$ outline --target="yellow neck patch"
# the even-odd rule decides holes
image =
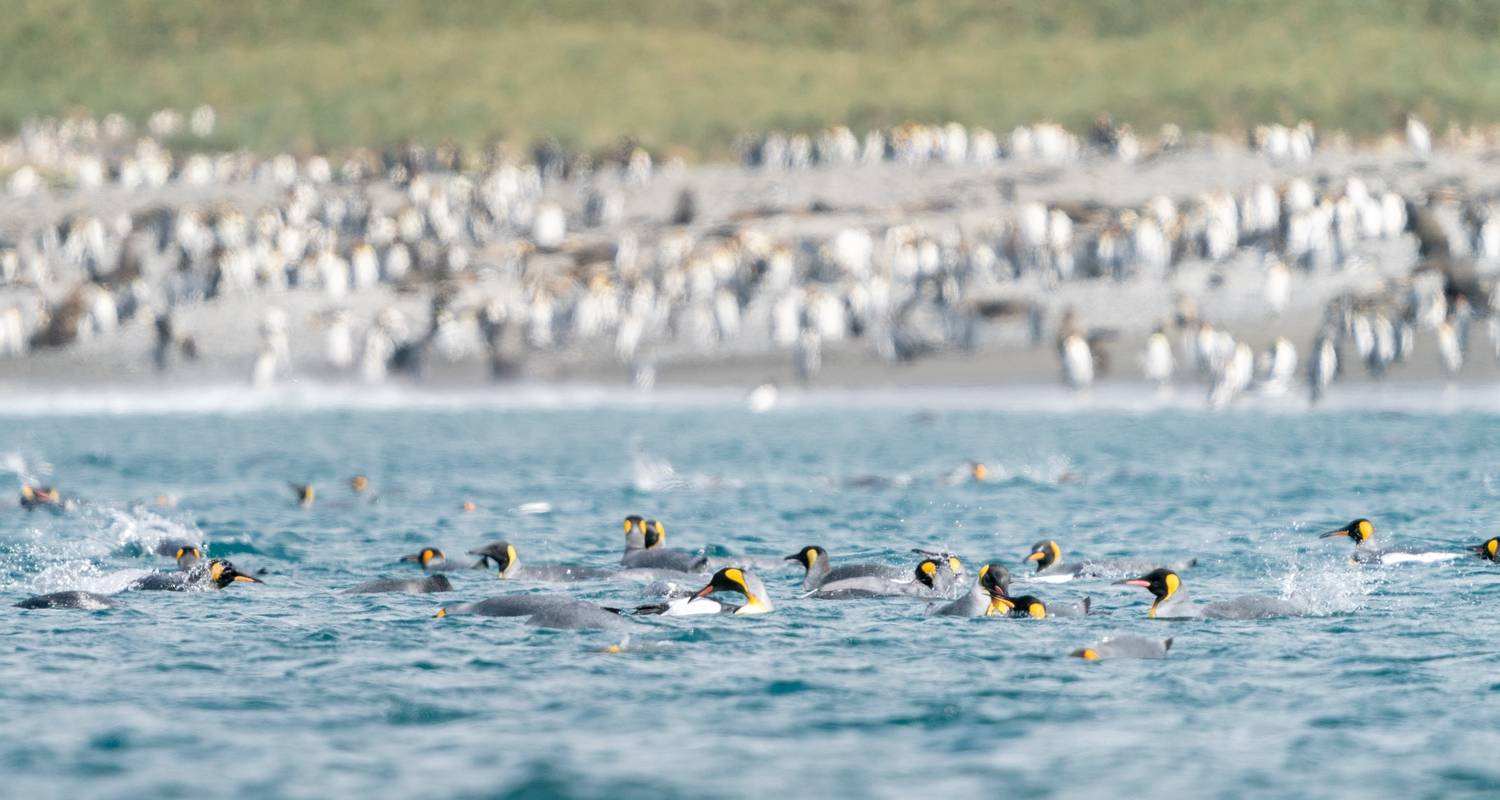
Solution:
[[[922,573],[930,577],[935,575],[937,571],[937,567],[934,561],[928,560],[924,560],[919,567]]]
[[[962,563],[957,557],[949,556],[948,561],[951,570],[956,574],[962,571]]]
[[[1045,606],[1041,603],[1031,603],[1028,608],[1029,616],[1035,619],[1043,619],[1047,617]]]
[[[818,556],[816,549],[808,548],[804,553],[806,565],[810,569],[817,560]]]
[[[1014,608],[1014,603],[1005,598],[996,597],[992,597],[985,613],[985,616],[1000,615],[1008,615]]]
[[[1058,562],[1061,558],[1060,546],[1054,541],[1048,541],[1048,549],[1050,554],[1051,560],[1048,564]]]
[[[1179,590],[1181,585],[1180,578],[1174,573],[1170,573],[1165,576],[1164,582],[1166,587],[1166,594],[1160,599],[1164,600],[1173,596]]]
[[[1500,538],[1493,538],[1487,542],[1486,547],[1490,557],[1493,561],[1497,556],[1497,551],[1500,551]]]
[[[1370,538],[1373,534],[1373,524],[1366,520],[1361,520],[1356,527],[1356,532],[1357,540],[1362,542]]]

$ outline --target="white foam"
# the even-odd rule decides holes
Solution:
[[[1424,553],[1386,553],[1381,556],[1380,563],[1386,565],[1392,565],[1404,563],[1437,563],[1460,558],[1463,554],[1447,552],[1426,552]]]
[[[244,413],[337,410],[464,410],[473,409],[566,410],[570,409],[703,407],[745,411],[743,387],[666,387],[647,392],[622,391],[620,386],[588,384],[514,384],[465,387],[392,384],[374,387],[301,381],[264,390],[251,390],[239,384],[214,385],[57,387],[52,385],[0,384],[0,415],[19,416],[190,413]],[[1242,410],[1277,413],[1305,413],[1311,408],[1303,396],[1243,397],[1230,408],[1210,411],[1200,393],[1185,391],[1163,397],[1152,385],[1122,382],[1080,393],[1059,386],[1019,384],[963,387],[910,387],[820,388],[780,392],[778,410],[834,408],[981,410],[1062,413],[1092,412],[1149,413],[1166,410],[1222,414]],[[1416,413],[1500,412],[1500,387],[1495,384],[1446,384],[1435,382],[1384,383],[1337,385],[1313,411],[1371,410]]]

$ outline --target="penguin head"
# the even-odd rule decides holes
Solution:
[[[946,566],[954,577],[962,576],[964,570],[963,563],[959,557],[949,552],[928,550],[920,548],[913,548],[911,552],[922,555],[935,562],[940,567]]]
[[[223,588],[234,582],[240,582],[263,583],[259,579],[238,572],[231,563],[225,560],[216,559],[209,562],[208,578],[219,588]]]
[[[665,532],[663,524],[656,520],[646,520],[644,524],[645,547],[649,549],[657,547],[663,544],[665,539]]]
[[[1500,541],[1500,537],[1493,537],[1482,544],[1474,547],[1473,551],[1482,558],[1492,561],[1500,560]]]
[[[1344,527],[1321,534],[1319,538],[1327,538],[1343,536],[1349,537],[1357,546],[1367,543],[1372,539],[1374,532],[1374,526],[1367,518],[1357,518]]]
[[[970,474],[972,478],[975,482],[982,482],[987,479],[988,472],[987,468],[982,462],[974,461],[968,462]]]
[[[1036,562],[1036,570],[1040,572],[1060,560],[1061,556],[1060,548],[1055,541],[1050,539],[1038,542],[1034,544],[1025,560]]]
[[[367,476],[359,474],[352,477],[349,482],[351,490],[358,494],[366,492],[369,487],[369,480]]]
[[[1124,585],[1130,585],[1145,588],[1152,593],[1155,598],[1151,608],[1151,615],[1154,616],[1159,606],[1178,592],[1182,586],[1179,576],[1172,570],[1165,568],[1159,568],[1141,577],[1119,581]]]
[[[736,593],[746,598],[747,604],[752,607],[765,606],[765,598],[760,597],[751,586],[749,577],[741,567],[728,567],[719,570],[712,576],[708,584],[693,595],[693,599],[700,599],[719,591]]]
[[[314,486],[310,484],[294,484],[290,484],[297,497],[299,505],[305,508],[311,506],[315,499],[316,494]]]
[[[1008,589],[1011,582],[1011,577],[1007,568],[997,563],[990,563],[981,567],[978,576],[978,586],[987,592],[991,598],[1008,597]]]
[[[187,569],[202,559],[202,553],[200,548],[194,545],[184,545],[177,548],[175,552],[175,558],[180,569]]]
[[[424,569],[434,562],[446,562],[446,557],[442,550],[431,547],[425,547],[417,553],[406,555],[401,557],[400,561],[405,562],[414,562],[420,564]]]
[[[518,555],[516,547],[507,541],[500,541],[487,546],[481,550],[472,552],[481,557],[481,563],[494,562],[498,570],[499,577],[504,578],[508,577],[508,571],[518,565]]]
[[[827,551],[820,546],[809,545],[802,548],[796,553],[786,556],[784,560],[797,562],[810,572],[819,561],[827,562],[828,556]]]
[[[1081,648],[1072,652],[1070,656],[1089,661],[1094,661],[1099,660],[1101,656],[1097,650],[1093,648]]]
[[[639,531],[644,534],[645,530],[645,519],[639,515],[630,515],[624,518],[624,531],[626,535]]]
[[[1039,598],[1029,595],[1008,598],[1014,605],[1010,612],[1010,616],[1022,618],[1043,619],[1047,618],[1047,611],[1044,603]]]
[[[914,572],[916,580],[929,588],[935,588],[935,582],[940,569],[939,562],[932,558],[926,558],[919,562]]]

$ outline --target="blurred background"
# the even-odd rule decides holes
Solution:
[[[1495,204],[1500,3],[1471,0],[1336,2],[824,2],[299,2],[245,3],[16,0],[0,29],[0,384],[17,389],[83,385],[304,385],[573,383],[650,389],[658,384],[725,386],[771,404],[785,386],[989,385],[1007,383],[1147,389],[1222,405],[1255,397],[1317,399],[1343,382],[1493,380],[1500,333],[1489,312],[1500,240]]]

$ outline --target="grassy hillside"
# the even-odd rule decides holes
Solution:
[[[706,155],[724,152],[735,133],[747,129],[950,119],[1001,129],[1042,116],[1081,125],[1102,109],[1145,128],[1170,120],[1195,128],[1237,128],[1248,122],[1305,117],[1362,134],[1389,129],[1399,113],[1414,107],[1438,122],[1500,121],[1500,3],[1493,0],[1240,1],[1004,0],[517,0],[510,3],[312,0],[9,0],[0,21],[0,128],[12,128],[27,116],[81,109],[124,112],[139,119],[157,107],[211,102],[221,111],[221,142],[269,148],[386,143],[410,137],[475,142],[499,133],[523,141],[547,134],[578,146],[603,146],[630,134],[655,147],[678,145]]]

